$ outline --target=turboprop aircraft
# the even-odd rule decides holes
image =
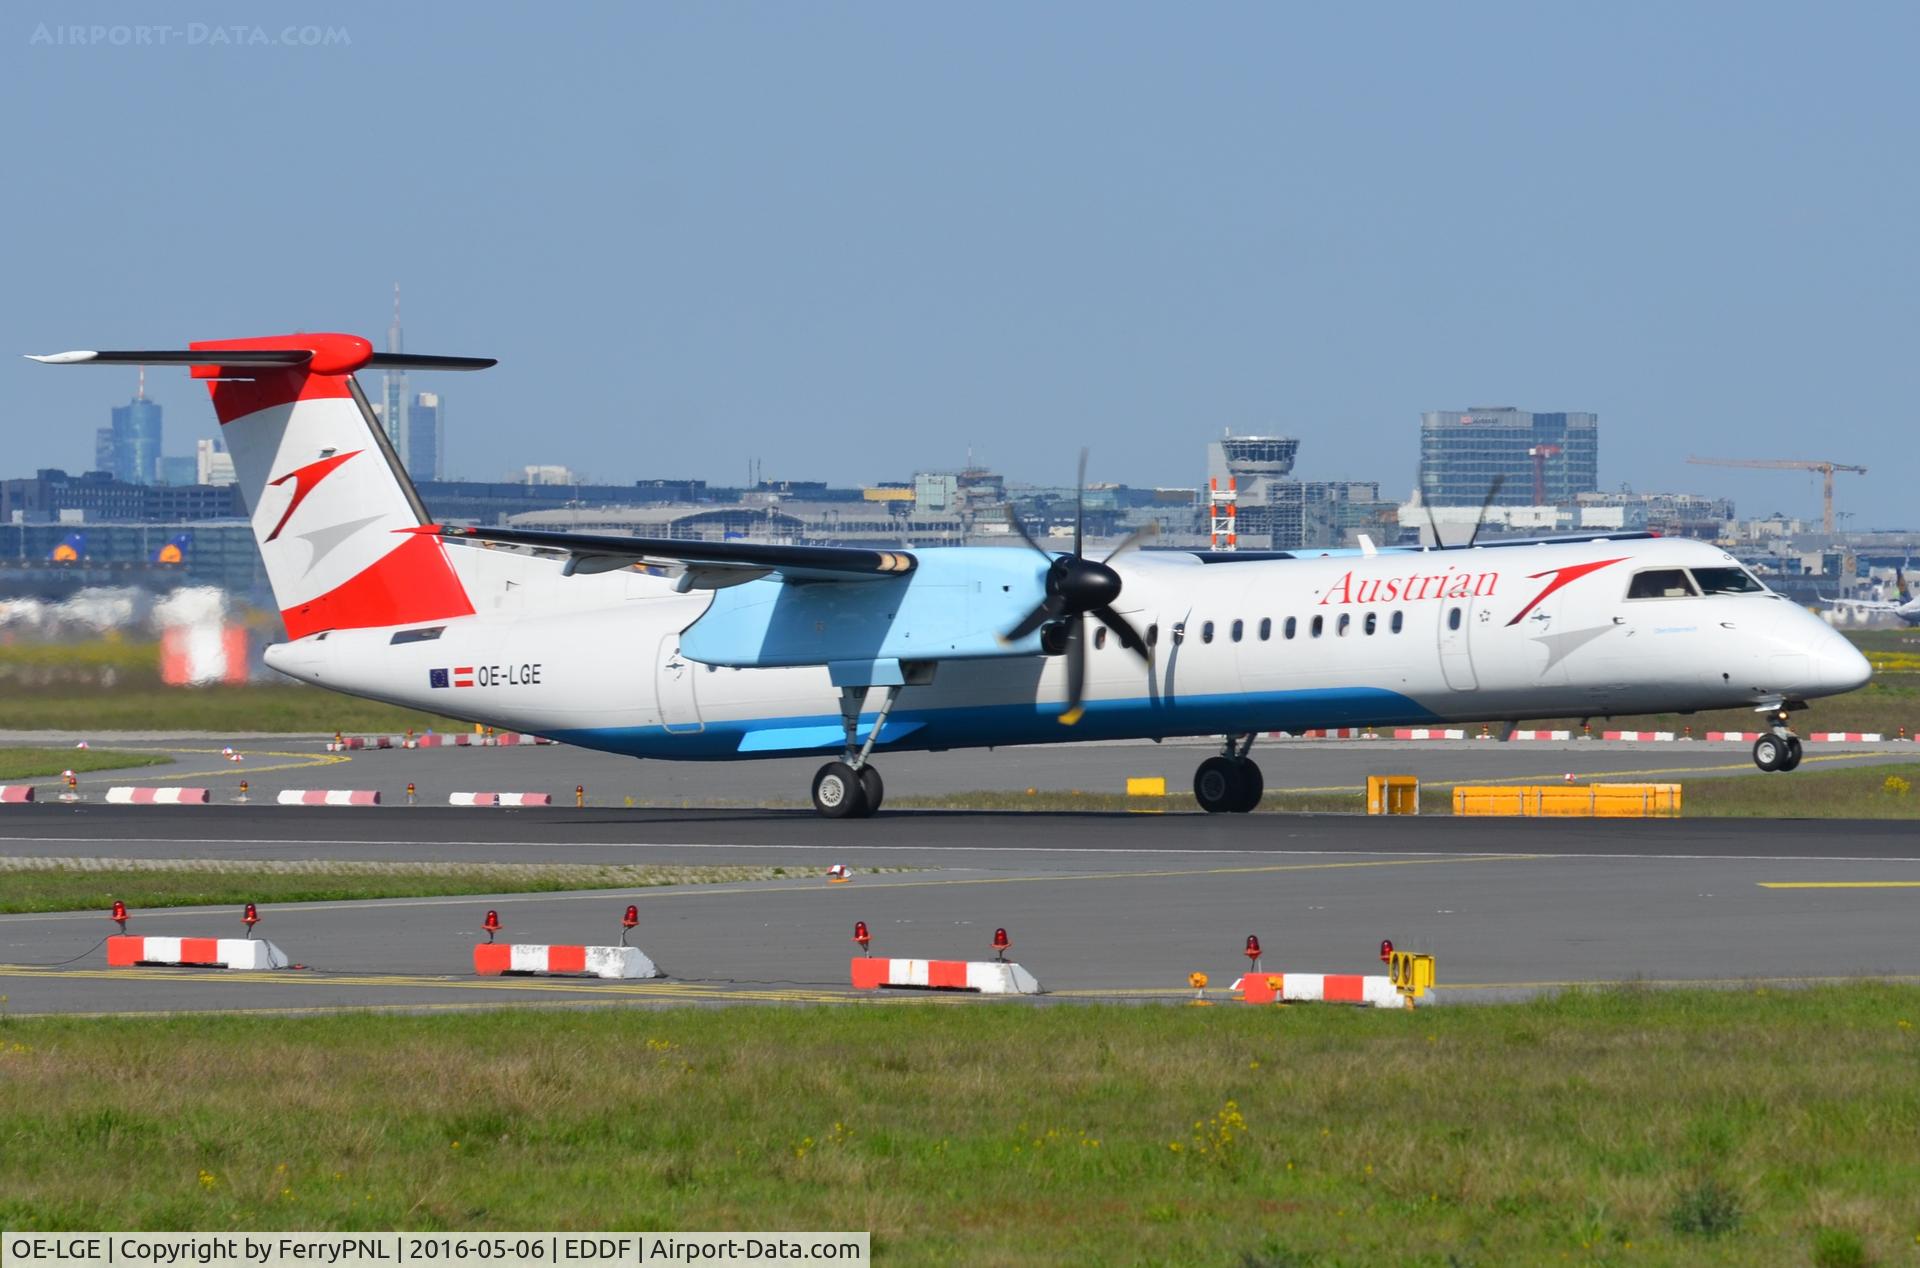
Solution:
[[[282,674],[335,690],[638,757],[718,761],[815,754],[828,758],[811,781],[814,806],[827,817],[865,817],[883,803],[876,753],[1072,741],[1219,735],[1223,745],[1196,770],[1195,797],[1207,812],[1249,812],[1260,800],[1264,781],[1249,752],[1259,732],[1751,707],[1772,717],[1752,753],[1761,770],[1792,770],[1802,753],[1787,720],[1809,700],[1864,685],[1868,662],[1824,622],[1773,593],[1729,555],[1705,543],[1635,534],[1541,542],[1295,555],[1141,550],[1138,532],[1101,560],[1087,557],[1078,519],[1070,552],[1046,550],[1009,516],[1025,546],[883,550],[603,536],[435,524],[353,375],[363,369],[476,370],[493,360],[380,353],[355,335],[298,334],[194,343],[184,350],[63,353],[34,359],[59,364],[183,364],[208,384],[287,632],[265,657]]]

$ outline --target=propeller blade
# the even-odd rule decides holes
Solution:
[[[1035,551],[1051,559],[1052,555],[1035,541],[1027,531],[1010,501],[1005,506],[1006,517],[1010,526],[1021,538],[1030,547]]]
[[[1109,606],[1094,608],[1092,613],[1101,623],[1114,632],[1123,647],[1135,653],[1150,666],[1153,659],[1144,641],[1127,620]]]
[[[1104,562],[1109,563],[1122,554],[1136,547],[1143,541],[1157,535],[1160,525],[1154,521],[1149,522],[1134,530],[1106,556]]]
[[[1083,704],[1085,680],[1085,615],[1074,614],[1067,629],[1067,656],[1068,696],[1067,710],[1060,715],[1059,721],[1062,725],[1071,726],[1076,724],[1084,714]]]
[[[1433,549],[1444,549],[1444,543],[1441,537],[1431,503],[1423,495],[1422,504],[1429,522]]]
[[[1084,446],[1080,452],[1077,472],[1076,495],[1076,506],[1073,553],[1076,558],[1083,555],[1084,520],[1084,498],[1089,450]]]
[[[1058,617],[1063,606],[1057,596],[1049,595],[1011,630],[1001,636],[1001,641],[1009,644],[1023,639],[1048,621]]]
[[[1483,502],[1472,534],[1466,546],[1472,547],[1477,540],[1478,533],[1484,525],[1487,513],[1500,491],[1505,478],[1503,473],[1496,473]]]

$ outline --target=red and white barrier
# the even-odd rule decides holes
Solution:
[[[33,802],[35,798],[35,791],[32,785],[0,785],[0,804]]]
[[[1670,742],[1675,740],[1675,734],[1671,732],[1637,731],[1605,731],[1602,738],[1607,741],[1644,742]]]
[[[1883,738],[1882,733],[1830,732],[1814,732],[1807,738],[1814,742],[1859,742],[1874,743],[1881,742]]]
[[[1040,994],[1041,989],[1035,978],[1018,963],[994,961],[979,962],[941,961],[856,957],[851,960],[851,986],[858,990],[894,988],[964,991],[988,994]]]
[[[1760,739],[1764,733],[1739,731],[1740,732],[1708,731],[1705,737],[1708,742],[1751,743]]]
[[[449,795],[449,804],[453,806],[476,807],[519,807],[550,806],[552,801],[551,795],[546,793],[456,792]]]
[[[659,970],[649,958],[637,948],[626,946],[561,946],[493,943],[476,945],[474,949],[475,972],[481,975],[524,974],[563,975],[583,975],[611,979],[651,978],[660,976]]]
[[[115,786],[108,789],[105,800],[110,804],[165,805],[209,805],[210,797],[209,790],[204,788]]]
[[[326,749],[331,752],[370,749],[405,749],[455,746],[460,747],[501,747],[555,744],[554,740],[521,733],[504,732],[491,736],[456,733],[448,734],[434,733],[415,737],[393,736],[346,737],[327,743]]]
[[[119,967],[158,965],[216,967],[241,970],[263,970],[289,967],[290,959],[276,945],[260,939],[196,938],[120,935],[107,938],[108,965]]]
[[[1322,740],[1326,739],[1345,740],[1367,738],[1363,728],[1348,727],[1344,728],[1311,729],[1298,732],[1272,731],[1266,733],[1266,738],[1277,740],[1282,739],[1295,739]]]
[[[1510,734],[1510,740],[1533,741],[1569,741],[1572,737],[1572,733],[1567,730],[1516,730]]]
[[[1404,1008],[1406,1002],[1386,975],[1270,973],[1250,973],[1234,981],[1231,989],[1241,993],[1243,1002],[1257,1004],[1280,1002],[1319,1002],[1344,1003],[1376,1007]]]
[[[281,790],[277,796],[277,803],[283,805],[312,805],[347,806],[380,805],[380,793],[376,790],[336,790]]]
[[[1466,738],[1466,731],[1458,729],[1411,728],[1396,728],[1393,733],[1393,738],[1397,740],[1459,740]]]

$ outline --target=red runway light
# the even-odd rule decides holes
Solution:
[[[259,918],[255,903],[249,902],[245,904],[243,915],[243,923],[250,929],[258,922]]]
[[[489,942],[492,942],[494,935],[501,930],[501,923],[496,910],[490,909],[486,912],[483,927],[488,936]]]
[[[128,918],[128,910],[123,900],[115,900],[112,905],[110,917],[120,928],[122,934],[124,935]]]
[[[867,924],[863,921],[857,921],[852,940],[859,945],[863,953],[867,953],[871,939]]]
[[[638,923],[637,905],[629,904],[626,909],[622,919],[623,928],[631,930],[636,927]]]
[[[1393,944],[1390,940],[1383,940],[1380,945],[1380,959],[1382,963],[1390,963],[1394,948]]]
[[[1251,961],[1256,961],[1261,957],[1262,951],[1257,935],[1249,934],[1246,940],[1244,955]]]
[[[1002,928],[996,928],[993,940],[992,948],[999,957],[1004,958],[1005,953],[1011,948],[1011,943],[1006,930]]]

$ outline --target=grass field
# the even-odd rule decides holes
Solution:
[[[1787,774],[1744,774],[1693,779],[1676,776],[1667,782],[1682,782],[1684,817],[1849,818],[1920,818],[1920,761],[1852,766],[1816,763]],[[888,806],[895,809],[1199,813],[1187,790],[1170,785],[1166,798],[1129,797],[1123,794],[1073,790],[991,791],[889,798]],[[1351,790],[1296,792],[1268,789],[1258,813],[1364,813],[1365,790],[1357,785]],[[1422,789],[1422,814],[1451,814],[1452,784],[1427,784]],[[1730,760],[1737,760],[1745,750],[1729,747]],[[1597,778],[1586,783],[1632,782]]]
[[[1816,989],[1582,993],[1520,1005],[1451,1005],[1423,1011],[998,1005],[566,1012],[0,1023],[0,1224],[9,1229],[871,1229],[883,1264],[1852,1264],[1911,1262],[1920,1232],[1920,989],[1860,985]]]
[[[107,909],[117,898],[136,910],[178,906],[260,904],[479,894],[550,892],[820,877],[825,868],[782,867],[553,864],[459,864],[325,860],[158,859],[154,860],[0,858],[0,912],[41,912]],[[862,873],[899,869],[860,869]]]
[[[2,747],[0,751],[0,783],[58,775],[68,769],[80,772],[129,768],[171,763],[172,758],[166,755],[132,751],[35,747]]]
[[[470,724],[430,714],[389,706],[307,686],[290,684],[193,688],[123,686],[112,689],[0,691],[0,730],[54,730],[85,733],[133,731],[241,733],[254,732],[403,734],[409,726],[417,730],[464,731]]]

